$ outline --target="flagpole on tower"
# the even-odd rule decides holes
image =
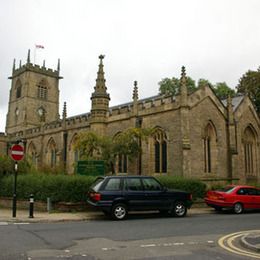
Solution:
[[[34,65],[36,62],[36,53],[37,49],[44,49],[44,46],[43,45],[35,44],[34,53]]]

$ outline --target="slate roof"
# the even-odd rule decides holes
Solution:
[[[244,95],[239,95],[232,98],[232,100],[233,110],[235,111],[238,107],[244,98]],[[221,100],[221,101],[226,108],[227,104],[227,99],[223,99],[225,100]]]

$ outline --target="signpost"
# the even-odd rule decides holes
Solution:
[[[24,156],[24,147],[22,145],[16,144],[12,146],[11,149],[11,158],[15,161],[17,162],[18,161],[22,160]]]
[[[105,165],[104,161],[100,160],[87,160],[85,161],[79,161],[77,162],[76,173],[82,175],[87,175],[98,176],[102,175],[101,176],[105,174]]]
[[[10,155],[11,157],[15,162],[15,168],[14,183],[13,200],[13,217],[16,217],[16,212],[17,196],[16,192],[17,188],[17,181],[18,165],[18,161],[22,160],[24,157],[24,147],[22,145],[16,144],[11,147]]]

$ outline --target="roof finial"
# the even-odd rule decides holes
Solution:
[[[186,71],[185,66],[182,66],[181,71],[181,84],[186,84]]]
[[[99,57],[100,61],[100,64],[102,64],[102,62],[105,57],[106,56],[101,54]]]
[[[186,67],[182,66],[181,71],[180,87],[181,103],[182,106],[186,106],[187,104],[187,94],[188,94],[186,82],[186,73],[185,68]]]
[[[64,102],[63,111],[63,119],[66,119],[67,117],[67,109],[66,102]]]
[[[43,68],[45,68],[45,60],[43,60]]]
[[[134,101],[138,100],[138,90],[137,81],[134,81],[134,86],[133,95],[133,99]]]
[[[30,63],[30,49],[28,49],[27,62],[28,63]]]
[[[15,62],[16,64],[16,59],[14,59],[13,62],[13,71],[15,71],[15,67],[16,65]]]
[[[57,70],[59,73],[60,69],[60,59],[58,59]]]
[[[21,68],[22,64],[22,63],[21,59],[19,63],[19,68]]]

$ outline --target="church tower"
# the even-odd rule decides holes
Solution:
[[[22,65],[21,64],[16,69],[15,60],[13,65],[12,76],[8,78],[11,79],[11,86],[6,124],[6,133],[9,134],[19,131],[39,126],[42,124],[57,120],[59,119],[59,80],[63,77],[60,77],[60,64],[58,60],[57,70],[47,69],[44,62],[42,67],[31,63],[30,58],[30,51],[29,49],[26,64]]]
[[[105,134],[105,130],[107,119],[109,106],[109,102],[110,98],[106,88],[104,75],[103,64],[104,55],[100,55],[99,57],[100,61],[98,72],[97,74],[96,85],[94,88],[94,92],[92,94],[91,99],[92,103],[91,110],[91,130],[101,135]]]

